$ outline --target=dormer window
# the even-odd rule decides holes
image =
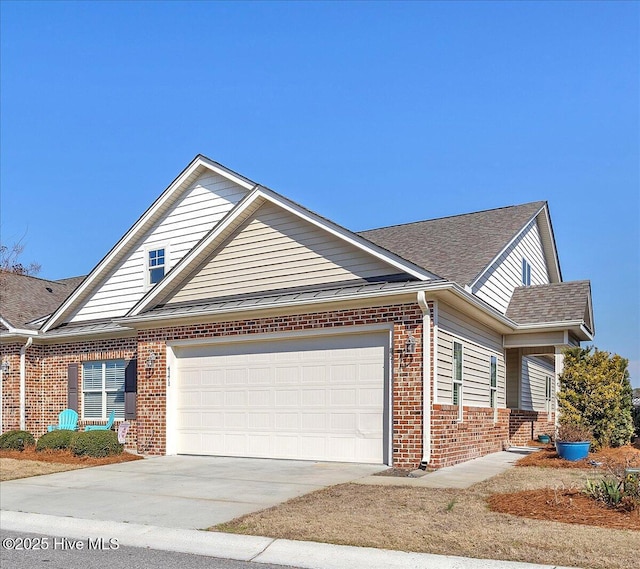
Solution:
[[[524,257],[522,260],[522,284],[525,286],[531,286],[531,267],[528,261]]]
[[[160,249],[148,250],[148,274],[149,284],[153,285],[159,282],[164,278],[165,274],[166,259],[165,254],[165,248],[158,248]]]

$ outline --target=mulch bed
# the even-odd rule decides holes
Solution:
[[[610,508],[588,496],[578,489],[560,489],[544,488],[507,494],[495,494],[487,499],[490,508],[495,511],[529,518],[567,523],[591,525],[608,528],[640,530],[640,509],[630,512],[620,509]],[[554,468],[587,469],[599,474],[610,468],[621,467],[640,466],[640,449],[629,446],[614,448],[608,448],[592,453],[585,459],[578,461],[568,461],[560,458],[552,445],[548,445],[544,449],[523,457],[515,465],[524,467],[531,466]]]
[[[124,452],[121,454],[98,458],[90,457],[79,457],[72,454],[70,450],[61,450],[57,451],[51,450],[35,451],[35,447],[30,447],[23,451],[11,450],[0,450],[0,458],[8,458],[20,460],[29,460],[34,461],[84,465],[87,466],[95,466],[125,462],[143,459],[143,457]]]
[[[640,509],[630,512],[608,508],[592,499],[579,490],[571,489],[556,490],[549,488],[506,494],[499,494],[493,495],[487,500],[491,510],[504,513],[535,519],[568,523],[589,525],[617,529],[626,529],[640,531]]]
[[[640,450],[631,446],[627,446],[615,448],[607,448],[596,452],[590,453],[587,458],[579,461],[568,461],[560,458],[555,450],[553,446],[547,446],[542,450],[529,454],[516,462],[516,466],[530,466],[559,468],[592,469],[595,467],[616,465],[629,466],[640,466]]]

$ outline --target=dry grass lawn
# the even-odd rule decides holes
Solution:
[[[68,450],[35,452],[35,448],[28,448],[23,451],[0,450],[0,482],[4,481],[77,469],[142,459],[142,457],[125,452],[121,454],[99,458],[83,457],[76,457]]]
[[[582,488],[587,473],[578,470],[529,467],[511,469],[505,473],[465,490],[348,484],[336,486],[297,498],[279,506],[217,526],[212,530],[303,540],[431,553],[583,567],[598,569],[637,569],[640,556],[640,532],[631,530],[620,530],[524,518],[490,511],[486,503],[489,495],[548,487],[555,488]]]

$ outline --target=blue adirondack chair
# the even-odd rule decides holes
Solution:
[[[112,410],[109,416],[107,423],[104,425],[89,425],[85,427],[85,431],[100,430],[110,430],[113,425],[115,418],[115,410]]]
[[[58,421],[58,425],[51,425],[47,427],[48,433],[56,430],[70,430],[74,431],[77,430],[78,414],[75,410],[71,409],[65,409],[59,414]]]

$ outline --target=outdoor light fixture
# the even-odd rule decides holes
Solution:
[[[155,362],[157,358],[156,352],[152,351],[151,351],[145,362],[145,367],[148,369],[153,369],[155,366]]]
[[[412,333],[409,333],[409,335],[406,341],[405,348],[405,353],[408,354],[415,354],[416,350],[416,346],[417,342],[415,338]]]
[[[0,370],[4,373],[8,373],[8,372],[10,368],[9,360],[5,357],[0,365]]]

